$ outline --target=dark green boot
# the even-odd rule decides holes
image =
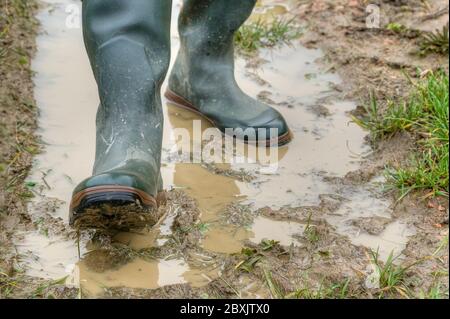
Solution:
[[[200,113],[207,118],[225,134],[227,128],[238,129],[236,137],[253,144],[257,138],[259,143],[274,145],[282,145],[287,143],[291,140],[292,136],[282,115],[274,109],[249,97],[237,85],[234,75],[234,34],[250,15],[257,0],[185,0],[179,19],[179,31],[181,43],[181,47],[169,81],[169,88],[166,93],[166,97],[177,105]],[[244,136],[242,132],[250,128],[257,133],[252,137]],[[270,135],[270,128],[279,130],[275,136]]]
[[[78,228],[123,229],[132,229],[155,224],[159,219],[157,207],[162,189],[160,166],[163,120],[161,104],[160,89],[168,68],[170,57],[170,32],[171,0],[83,0],[83,29],[85,43],[97,84],[101,103],[98,110],[96,123],[97,131],[96,158],[92,176],[79,184],[74,191],[70,208],[70,223]]]

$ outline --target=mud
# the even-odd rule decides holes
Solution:
[[[444,69],[448,73],[448,57],[433,54],[423,57],[417,55],[420,30],[441,29],[448,21],[448,4],[444,1],[436,1],[428,3],[413,1],[406,3],[391,1],[376,1],[372,3],[379,5],[381,14],[380,29],[368,29],[365,24],[366,18],[365,5],[358,1],[325,1],[301,4],[293,14],[297,14],[299,19],[309,26],[308,31],[300,41],[306,46],[313,48],[321,47],[326,53],[326,57],[321,61],[331,70],[336,70],[343,78],[349,80],[340,88],[346,97],[353,97],[368,105],[371,92],[377,97],[382,111],[392,98],[402,100],[410,91],[410,78],[416,79],[429,70]],[[414,225],[415,234],[409,237],[403,254],[404,258],[404,266],[420,260],[411,270],[410,277],[421,284],[411,286],[416,294],[426,292],[432,286],[441,285],[448,295],[448,276],[434,276],[436,269],[444,269],[448,267],[448,248],[445,243],[448,237],[448,225],[440,223],[448,213],[448,204],[445,198],[429,201],[424,194],[413,194],[392,206],[392,216],[399,223]],[[376,145],[361,169],[346,175],[348,183],[357,184],[371,179],[387,165],[397,166],[406,160],[413,144],[409,134],[399,134]],[[402,24],[410,28],[408,32],[396,33],[387,30],[383,27],[392,22]],[[427,258],[440,246],[445,247],[438,254],[439,258]],[[360,112],[361,108],[357,107],[354,112]],[[376,230],[368,229],[369,233]],[[385,232],[390,227],[386,225]]]
[[[180,163],[174,153],[183,146],[173,136],[173,129],[183,127],[192,133],[192,122],[197,116],[164,102],[165,125],[162,174],[169,198],[162,214],[166,216],[156,227],[131,233],[87,232],[78,239],[67,224],[68,205],[73,187],[90,173],[94,152],[94,118],[98,101],[95,85],[84,50],[79,29],[68,29],[64,26],[66,5],[74,2],[70,0],[45,0],[48,5],[38,15],[43,32],[37,38],[38,51],[33,63],[36,101],[40,111],[39,132],[42,136],[44,152],[35,157],[33,168],[27,179],[30,191],[36,196],[29,205],[29,218],[33,227],[15,235],[23,267],[29,276],[53,279],[69,276],[65,284],[78,290],[83,297],[166,298],[260,298],[264,297],[333,298],[339,294],[334,288],[349,282],[345,297],[377,297],[377,288],[367,286],[366,280],[373,272],[369,254],[370,249],[379,251],[381,259],[386,260],[391,252],[402,255],[397,262],[406,263],[432,255],[448,233],[448,206],[444,203],[431,207],[418,198],[407,198],[403,204],[396,203],[394,195],[383,192],[382,168],[388,163],[401,162],[407,155],[411,144],[407,136],[397,136],[383,144],[371,145],[366,137],[367,133],[351,122],[351,115],[366,98],[370,89],[382,96],[405,96],[408,85],[398,66],[410,71],[416,67],[433,68],[446,63],[432,58],[419,60],[400,51],[413,46],[415,39],[361,29],[364,6],[357,1],[295,1],[277,2],[261,1],[252,19],[270,19],[275,15],[296,18],[306,29],[304,36],[290,45],[259,52],[257,56],[239,57],[236,64],[237,81],[245,91],[278,109],[287,118],[295,137],[293,143],[279,149],[277,165],[267,167],[253,158],[256,163],[194,164]],[[437,281],[444,282],[446,277],[431,278],[431,270],[448,265],[448,255],[444,248],[433,258],[428,258],[414,268],[412,276],[419,278],[425,290]],[[384,11],[392,20],[398,12],[396,5],[382,2]],[[178,48],[177,36],[173,33],[173,53]],[[238,154],[249,159],[251,147]],[[181,6],[177,1],[174,6],[174,17]],[[316,296],[319,287],[327,287]],[[210,126],[203,120],[202,129]],[[176,31],[174,18],[172,32]]]
[[[153,226],[157,224],[160,219],[164,217],[156,207],[149,208],[145,208],[140,205],[133,203],[134,204],[125,205],[118,207],[113,205],[107,204],[87,209],[83,212],[83,215],[76,220],[73,225],[74,228],[81,231],[88,229],[106,230],[113,229],[125,231],[128,231],[136,229],[142,229],[147,226]]]
[[[21,242],[16,239],[19,235],[36,227],[27,211],[26,203],[32,195],[28,186],[24,182],[31,166],[32,158],[40,149],[35,131],[38,110],[33,97],[33,74],[30,68],[30,63],[35,52],[36,48],[34,40],[38,29],[38,23],[34,16],[38,9],[35,1],[26,1],[19,8],[16,3],[4,1],[0,4],[0,29],[2,30],[0,38],[0,189],[0,298],[73,298],[77,296],[77,290],[65,286],[63,281],[50,281],[37,277],[31,277],[25,274],[22,266],[21,257],[17,252],[16,247]]]

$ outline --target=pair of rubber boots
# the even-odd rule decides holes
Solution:
[[[83,0],[83,31],[85,44],[98,88],[100,100],[96,121],[96,157],[92,176],[80,183],[74,190],[70,207],[70,223],[78,228],[90,228],[127,230],[155,224],[159,219],[157,207],[165,201],[160,170],[163,124],[163,118],[160,91],[170,63],[170,40],[171,0]],[[177,105],[202,114],[224,133],[226,128],[236,129],[236,138],[246,139],[246,135],[238,135],[248,129],[254,129],[257,133],[252,140],[247,138],[246,142],[281,145],[290,141],[291,135],[284,119],[276,110],[249,97],[237,85],[234,75],[234,34],[249,16],[257,0],[185,0],[179,19],[179,31],[181,47],[171,74],[166,97]],[[277,129],[276,137],[270,134],[270,129]]]

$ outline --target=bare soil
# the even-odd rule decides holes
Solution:
[[[308,31],[301,41],[307,46],[322,48],[327,53],[323,64],[337,71],[346,82],[343,88],[338,88],[344,95],[368,104],[372,92],[384,107],[392,99],[401,100],[409,94],[411,87],[408,77],[415,80],[429,70],[444,69],[448,75],[448,56],[433,54],[423,57],[417,55],[420,31],[428,31],[441,30],[448,22],[448,3],[444,1],[371,1],[371,3],[379,5],[381,10],[381,29],[368,29],[365,23],[367,15],[365,1],[331,1],[323,0],[312,3],[302,4],[298,7],[298,17],[308,25]],[[418,231],[415,236],[411,237],[404,252],[406,257],[402,264],[407,265],[422,259],[427,259],[410,269],[411,288],[417,292],[419,287],[426,291],[430,286],[439,283],[448,291],[448,246],[438,258],[428,259],[448,235],[448,202],[446,198],[426,200],[424,194],[416,193],[404,199],[395,206],[394,213],[395,217],[415,226]],[[374,146],[375,150],[361,170],[347,174],[343,182],[357,183],[366,180],[380,171],[387,165],[397,166],[404,163],[413,145],[412,138],[407,134],[399,134]],[[383,226],[383,221],[360,221],[359,226],[369,233],[378,232]],[[411,29],[401,34],[382,28],[389,23],[400,23]],[[359,106],[354,112],[362,111]]]
[[[37,154],[40,149],[36,132],[36,123],[38,111],[34,100],[32,74],[30,63],[36,49],[35,42],[38,26],[35,14],[38,7],[35,1],[23,1],[12,3],[8,1],[2,1],[0,5],[0,155],[0,298],[46,297],[65,298],[75,297],[78,291],[65,287],[63,283],[51,282],[37,278],[32,278],[23,274],[24,270],[17,266],[19,257],[16,252],[14,238],[21,231],[32,229],[36,227],[32,217],[28,215],[26,204],[32,194],[24,183],[31,167],[33,155]]]

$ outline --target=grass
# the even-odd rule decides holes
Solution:
[[[17,280],[14,279],[16,278],[12,278],[0,269],[0,298],[7,298],[12,294],[14,290],[18,285]]]
[[[4,41],[5,45],[0,48],[0,61],[6,58],[11,53],[18,56],[18,63],[23,66],[29,66],[29,61],[26,50],[19,47],[12,47],[9,40],[13,34],[11,34],[11,28],[14,28],[15,21],[15,17],[19,17],[23,20],[27,20],[34,12],[35,4],[25,0],[10,0],[0,5],[1,10],[3,14],[0,15],[0,40]],[[27,26],[21,26],[26,30]]]
[[[0,268],[0,299],[7,298],[16,298],[20,295],[20,298],[61,298],[53,288],[64,287],[67,277],[62,278],[55,280],[40,280],[39,284],[35,281],[31,282],[29,277],[24,276],[23,271],[14,270],[18,273],[14,276],[11,276],[6,273]],[[69,295],[65,297],[72,297],[73,292],[68,292]]]
[[[256,249],[248,248],[243,248],[241,252],[241,255],[245,258],[239,262],[235,267],[236,270],[240,270],[245,272],[250,273],[254,270],[255,266],[260,262],[263,257],[263,255],[259,253]]]
[[[399,33],[405,32],[408,29],[405,26],[399,23],[395,23],[394,21],[394,23],[390,23],[386,26],[386,30],[387,29],[394,32]]]
[[[39,279],[31,279],[22,272],[10,266],[15,264],[13,234],[24,225],[29,225],[29,217],[26,211],[26,203],[33,195],[30,185],[25,184],[31,162],[30,151],[40,148],[33,134],[36,123],[36,109],[29,106],[35,105],[32,92],[32,72],[29,65],[34,51],[34,39],[37,29],[37,22],[35,15],[38,6],[36,1],[26,0],[9,0],[0,2],[0,108],[0,154],[0,199],[0,219],[7,214],[17,218],[18,223],[13,226],[9,226],[0,221],[0,290],[0,299],[14,297],[31,297],[42,292],[44,288],[29,296],[30,292],[38,284],[43,282]]]
[[[374,264],[377,275],[378,282],[380,290],[380,298],[384,297],[387,293],[397,292],[404,296],[408,296],[408,290],[405,284],[406,272],[412,266],[404,267],[400,265],[396,265],[395,262],[398,257],[394,257],[392,251],[385,263],[381,262],[378,251],[372,251],[371,249],[370,253],[373,266]]]
[[[448,23],[440,30],[438,29],[433,32],[427,32],[423,33],[419,42],[419,55],[424,56],[429,55],[427,54],[434,53],[444,55],[449,55],[449,25]]]
[[[407,36],[412,35],[418,37],[417,46],[418,44],[418,50],[415,50],[411,53],[417,54],[422,57],[426,56],[429,54],[437,54],[447,56],[449,53],[449,25],[448,23],[441,28],[431,32],[429,31],[422,31],[409,28],[399,23],[393,22],[386,25],[386,29],[398,34]]]
[[[316,243],[320,240],[320,235],[316,227],[316,226],[311,224],[312,214],[312,212],[311,212],[308,217],[306,226],[304,231],[304,235],[307,240],[313,244]]]
[[[51,293],[48,293],[49,289],[55,286],[58,286],[65,285],[66,280],[67,276],[62,278],[45,282],[38,286],[28,297],[29,298],[42,298],[53,299],[57,298]]]
[[[260,243],[257,248],[244,247],[240,252],[241,259],[235,266],[235,270],[241,271],[248,274],[253,273],[258,267],[262,272],[262,279],[269,291],[272,298],[277,299],[290,299],[294,298],[303,299],[341,299],[348,298],[350,294],[349,288],[350,282],[349,278],[341,282],[335,283],[325,282],[325,278],[321,281],[319,287],[312,288],[305,285],[305,286],[294,291],[289,291],[278,281],[274,277],[273,272],[268,268],[269,264],[264,258],[266,257],[265,253],[274,249],[279,245],[279,242],[274,240],[263,239]],[[227,284],[230,288],[232,287],[228,284]]]
[[[420,293],[420,297],[422,299],[448,299],[449,297],[449,291],[439,283],[437,283],[429,288],[428,291]]]
[[[282,287],[273,279],[272,274],[270,271],[264,268],[263,271],[264,277],[266,284],[268,287],[271,294],[272,298],[277,299],[284,299],[286,295],[286,293]]]
[[[449,86],[448,75],[443,71],[437,71],[429,74],[417,83],[413,83],[413,90],[409,98],[402,102],[390,102],[386,111],[381,114],[376,98],[372,95],[370,105],[366,107],[366,116],[362,118],[353,117],[354,121],[362,127],[370,131],[373,141],[389,138],[399,132],[406,131],[410,132],[416,139],[416,150],[407,164],[401,167],[389,167],[386,171],[386,176],[390,187],[400,190],[402,198],[413,190],[423,190],[427,192],[427,196],[448,196],[448,190],[449,175],[448,171],[449,161],[448,155],[449,149],[449,122],[448,94]]]
[[[198,223],[200,224],[196,225],[198,229],[202,235],[206,234],[210,229],[210,225],[207,223]]]
[[[426,256],[406,265],[398,264],[394,263],[400,256],[394,256],[392,251],[385,262],[382,262],[379,258],[378,251],[370,251],[371,261],[375,268],[377,275],[379,286],[378,297],[380,298],[396,296],[398,294],[405,298],[415,297],[413,293],[409,288],[412,282],[412,278],[408,275],[408,271],[412,268],[428,260],[434,259],[441,248],[439,248],[432,256]],[[431,287],[428,295],[432,295]],[[434,291],[435,295],[436,291]]]
[[[309,299],[344,299],[349,298],[349,291],[350,279],[347,279],[341,282],[333,284],[325,285],[323,279],[318,288],[314,289],[307,287],[299,289],[287,295],[286,298]]]
[[[255,266],[264,258],[264,253],[272,250],[279,245],[279,241],[266,239],[262,239],[257,248],[243,247],[240,254],[243,258],[235,267],[236,270],[241,270],[245,272],[250,273],[254,270]]]
[[[270,23],[265,23],[261,20],[245,24],[235,33],[235,45],[240,52],[247,53],[253,53],[262,48],[273,47],[280,44],[285,44],[296,38],[298,38],[301,34],[300,28],[295,25],[292,19],[291,20],[287,20],[280,18],[276,18]]]
[[[261,248],[263,251],[267,251],[271,250],[280,243],[278,242],[280,241],[273,240],[263,239],[260,244]]]
[[[277,299],[345,299],[349,297],[349,291],[350,279],[347,279],[341,282],[332,284],[325,284],[325,280],[321,280],[319,287],[315,289],[308,287],[301,288],[289,293],[274,279],[272,273],[264,267],[263,270],[264,280],[271,294],[272,298]]]

